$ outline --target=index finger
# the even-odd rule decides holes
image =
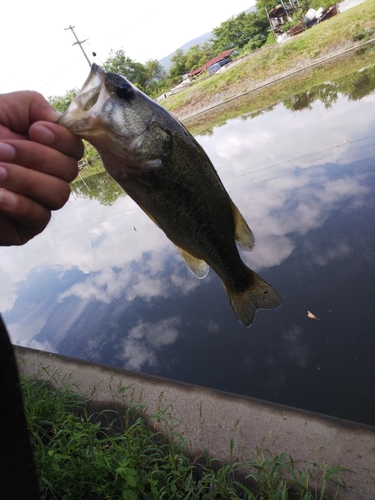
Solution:
[[[29,138],[31,140],[50,147],[68,156],[72,157],[78,161],[82,158],[84,151],[83,143],[81,139],[73,134],[66,128],[58,124],[45,121],[39,121],[33,124],[32,124],[29,130]]]
[[[56,122],[60,115],[42,95],[34,91],[19,91],[0,95],[0,124],[16,134],[26,135],[31,124],[38,121],[43,120],[51,122]]]

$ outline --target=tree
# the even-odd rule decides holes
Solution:
[[[203,46],[197,45],[193,46],[185,53],[180,49],[177,50],[175,54],[171,59],[172,65],[168,74],[168,78],[173,81],[177,81],[185,74],[193,70],[198,68],[204,64],[209,60],[216,55],[214,51],[213,46],[211,43],[206,42]]]
[[[218,53],[231,49],[241,49],[255,36],[259,34],[259,28],[257,24],[257,15],[255,12],[247,13],[243,12],[230,18],[222,23],[216,28],[213,29],[213,37],[212,39],[214,51]]]
[[[69,90],[62,96],[52,96],[48,97],[48,100],[53,107],[58,111],[62,113],[66,111],[74,97],[78,94],[79,91],[77,87],[73,89]]]
[[[181,48],[178,48],[171,60],[172,64],[169,71],[168,77],[173,81],[178,80],[181,76],[187,72],[186,69],[186,56]]]
[[[160,92],[165,86],[166,72],[161,64],[156,60],[149,60],[144,64],[146,74],[145,81],[145,85],[144,92],[151,96],[154,96]]]
[[[205,42],[203,46],[201,47],[202,59],[201,63],[203,64],[211,59],[215,56],[217,55],[217,54],[214,49],[213,44],[210,42]]]
[[[123,49],[120,49],[115,52],[111,51],[109,56],[104,63],[103,67],[106,71],[122,75],[144,92],[149,95],[153,95],[157,93],[159,88],[163,88],[165,84],[166,72],[160,63],[156,60],[148,60],[144,65],[127,57]]]
[[[248,13],[243,12],[226,20],[217,27],[213,29],[213,36],[211,40],[213,42],[213,46],[215,53],[219,53],[229,49],[244,49],[244,52],[256,49],[266,43],[270,27],[266,11],[270,10],[278,3],[274,0],[257,0],[256,5],[256,10]]]
[[[155,60],[150,60],[146,61],[145,66],[147,77],[148,82],[151,82],[153,80],[161,80],[165,78],[166,74],[166,72],[163,67],[159,62],[158,60],[154,59]]]
[[[189,49],[185,54],[185,67],[188,68],[188,72],[201,66],[201,62],[200,64],[202,54],[201,52],[200,45],[198,44]]]
[[[214,53],[212,44],[206,42],[202,47],[198,44],[192,47],[187,51],[185,55],[186,59],[185,65],[188,72],[198,68],[204,64],[209,60],[215,55]]]
[[[108,72],[119,74],[126,78],[132,83],[142,90],[146,90],[145,89],[147,78],[147,73],[145,68],[142,64],[135,61],[125,55],[125,51],[122,49],[120,49],[115,52],[111,51],[109,56],[106,60],[103,65],[104,70]]]

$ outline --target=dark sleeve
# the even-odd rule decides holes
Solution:
[[[0,479],[1,498],[9,500],[40,500],[38,482],[24,409],[18,372],[13,347],[11,343],[5,326],[0,315]]]

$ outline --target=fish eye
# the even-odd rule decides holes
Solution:
[[[120,98],[126,100],[124,101],[129,101],[135,97],[135,92],[132,86],[127,82],[122,82],[121,84],[117,86],[117,96]]]

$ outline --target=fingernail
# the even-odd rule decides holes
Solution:
[[[50,129],[46,127],[41,125],[38,125],[34,127],[33,132],[33,139],[39,142],[47,145],[52,143],[55,139],[55,135]]]
[[[14,147],[8,143],[0,142],[0,160],[5,161],[10,161],[14,159],[16,152]]]
[[[14,208],[17,204],[18,201],[16,195],[13,193],[3,189],[0,189],[0,205],[4,207],[5,208],[10,208],[8,209]]]
[[[7,171],[5,167],[1,166],[0,167],[0,182],[4,181],[7,177]]]

